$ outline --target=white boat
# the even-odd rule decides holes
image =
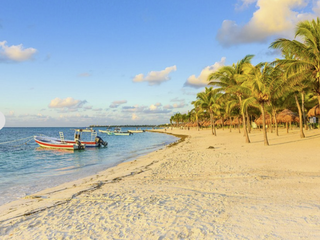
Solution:
[[[114,131],[108,130],[110,129],[103,130],[99,130],[99,132],[105,133],[109,135],[122,136],[126,136],[131,135],[134,133],[126,132],[121,132],[121,128],[115,128]]]
[[[145,132],[145,130],[137,129],[135,130],[128,130],[128,132],[135,133],[141,133]]]
[[[47,148],[57,149],[76,150],[84,150],[85,148],[85,144],[81,143],[78,139],[75,143],[69,143],[61,141],[59,139],[43,136],[35,136],[34,138],[35,142],[39,144],[39,146]]]
[[[93,129],[92,128],[90,129],[75,129],[74,140],[64,140],[65,142],[70,143],[74,143],[78,140],[81,140],[83,144],[84,144],[88,147],[94,147],[107,146],[108,144],[108,143],[104,141],[101,137],[97,136],[97,132]],[[82,133],[91,133],[91,140],[89,141],[82,141]],[[63,132],[62,135],[60,134],[60,140],[63,135]]]

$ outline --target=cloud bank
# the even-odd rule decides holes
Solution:
[[[149,86],[160,85],[160,84],[169,80],[170,80],[169,74],[172,72],[177,70],[177,68],[174,64],[174,66],[168,67],[161,71],[153,71],[149,72],[147,76],[145,76],[142,73],[137,75],[133,78],[133,82],[148,82]]]

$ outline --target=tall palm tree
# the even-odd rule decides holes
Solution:
[[[295,36],[301,38],[303,42],[296,40],[292,40],[281,38],[277,40],[270,45],[271,48],[281,49],[284,52],[289,51],[296,56],[292,59],[281,59],[274,61],[277,63],[286,66],[286,76],[295,75],[296,78],[302,78],[309,79],[313,84],[313,92],[317,95],[318,99],[318,103],[320,104],[320,20],[318,17],[316,20],[308,21],[303,21],[297,24]]]
[[[251,66],[251,60],[255,55],[247,55],[241,60],[231,66],[225,66],[221,68],[216,72],[213,73],[208,76],[208,81],[210,81],[209,85],[212,85],[218,87],[218,90],[227,94],[233,94],[237,96],[240,107],[242,104],[243,99],[248,93],[249,89],[242,86],[242,84],[247,80],[246,75],[247,73],[245,69],[247,69],[247,65]],[[250,144],[250,141],[246,125],[246,117],[245,110],[240,112],[243,118],[243,122],[244,134],[246,138],[246,142]],[[244,108],[239,107],[242,109]]]
[[[272,84],[272,80],[273,68],[270,64],[266,63],[261,63],[253,67],[252,66],[248,76],[250,80],[244,84],[249,88],[250,88],[252,92],[252,96],[244,101],[243,108],[251,104],[253,105],[258,103],[260,105],[260,109],[262,114],[263,125],[264,141],[264,145],[269,145],[266,128],[265,113],[265,104],[270,102],[271,96],[270,91]]]

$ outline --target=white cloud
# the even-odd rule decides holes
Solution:
[[[133,112],[132,117],[131,119],[135,121],[135,120],[139,120],[140,118],[134,113]]]
[[[18,45],[7,46],[6,44],[7,42],[6,41],[2,41],[1,43],[0,41],[0,61],[14,61],[19,62],[26,61],[32,59],[33,55],[37,52],[37,50],[33,48],[29,48],[25,49],[23,48],[22,44]]]
[[[151,110],[156,110],[157,109],[157,105],[156,107],[153,103],[149,108]]]
[[[216,71],[221,67],[224,66],[226,58],[224,57],[222,57],[220,61],[221,62],[217,62],[210,66],[208,66],[202,70],[199,76],[197,77],[194,75],[190,76],[185,83],[184,86],[187,86],[195,88],[200,88],[208,85],[209,82],[207,80],[208,76],[212,73]]]
[[[314,2],[313,13],[307,13],[302,11],[308,4],[308,0],[258,0],[257,3],[258,10],[253,15],[249,22],[241,26],[234,21],[228,20],[224,20],[221,27],[218,32],[217,39],[223,46],[255,42],[266,42],[271,36],[292,38],[294,35],[294,29],[298,21],[315,18],[317,13],[319,16],[320,8],[320,1]],[[253,0],[251,1],[243,1],[243,4],[249,4],[254,2]],[[293,11],[297,9],[301,9],[301,12]]]
[[[133,82],[148,82],[150,86],[159,85],[164,82],[170,80],[170,78],[168,75],[172,72],[177,70],[176,66],[174,65],[175,66],[168,67],[161,71],[153,71],[149,72],[147,76],[145,78],[143,73],[137,75],[133,78]]]
[[[127,100],[122,100],[118,101],[113,101],[109,107],[112,108],[117,108],[119,105],[127,103]]]
[[[86,100],[80,101],[82,100],[77,100],[71,97],[68,97],[65,99],[56,98],[50,101],[49,108],[66,108],[70,109],[68,110],[69,112],[71,108],[72,109],[80,108],[87,102]]]

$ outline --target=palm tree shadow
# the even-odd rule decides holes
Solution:
[[[297,140],[283,142],[279,143],[276,143],[272,144],[271,142],[270,146],[285,145],[291,143],[299,142],[308,140],[315,139],[320,137],[320,132],[319,134],[315,134],[308,136],[304,137],[306,138],[301,138]],[[263,142],[262,140],[261,142]]]

